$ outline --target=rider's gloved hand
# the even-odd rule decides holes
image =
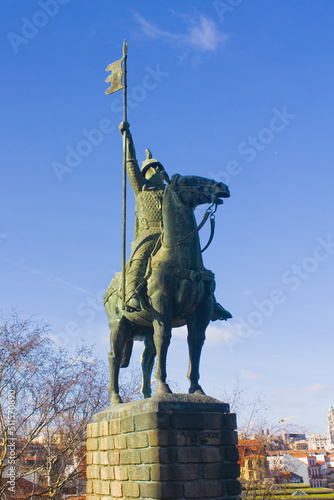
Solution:
[[[119,127],[119,129],[122,135],[123,135],[123,133],[129,129],[130,125],[128,122],[123,120],[120,124]]]

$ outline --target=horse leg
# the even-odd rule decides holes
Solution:
[[[157,382],[156,394],[162,394],[171,393],[171,390],[166,382],[167,375],[166,366],[167,353],[171,337],[172,313],[172,306],[171,301],[168,295],[162,294],[159,289],[151,298],[151,308],[153,320],[154,334],[154,341],[157,357],[155,373],[155,377]]]
[[[199,308],[187,321],[188,335],[187,339],[189,352],[189,363],[187,376],[190,383],[189,392],[191,394],[195,393],[200,394],[205,394],[198,382],[200,377],[199,370],[200,358],[202,349],[205,339],[205,331],[210,319],[210,314],[211,308]]]
[[[110,379],[109,384],[109,391],[111,399],[111,404],[122,403],[122,400],[119,394],[119,372],[123,354],[125,345],[129,339],[129,335],[126,334],[124,326],[124,320],[122,319],[117,321],[110,321],[109,323],[111,332],[110,339],[110,350],[108,354]]]
[[[157,384],[156,394],[164,394],[172,392],[167,383],[166,382],[167,374],[166,367],[167,353],[170,342],[171,336],[171,328],[168,328],[165,324],[161,326],[160,321],[156,320],[153,322],[154,330],[154,342],[157,354],[157,359],[156,363],[155,376]]]
[[[151,377],[153,369],[156,352],[155,346],[153,340],[153,333],[148,332],[145,338],[144,343],[144,350],[141,359],[142,371],[143,375],[141,392],[144,398],[150,398],[152,393],[151,390]]]

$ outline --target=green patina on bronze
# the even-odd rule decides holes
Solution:
[[[142,357],[143,380],[142,393],[145,398],[151,397],[151,376],[156,356],[157,360],[155,373],[158,394],[170,393],[166,379],[166,359],[172,327],[187,325],[188,331],[189,361],[188,378],[190,382],[189,393],[204,393],[199,383],[199,366],[201,351],[205,338],[205,330],[211,320],[232,318],[231,314],[216,302],[214,295],[215,283],[213,273],[204,268],[198,232],[209,216],[213,220],[215,210],[222,200],[230,196],[228,188],[225,184],[201,177],[175,175],[170,179],[159,161],[153,158],[150,151],[146,149],[146,158],[140,171],[136,157],[135,150],[127,122],[123,121],[120,126],[125,146],[126,170],[135,195],[136,207],[135,234],[131,256],[126,265],[125,280],[125,308],[122,307],[122,284],[121,273],[116,274],[105,294],[105,305],[111,332],[111,348],[109,354],[111,403],[121,402],[118,383],[119,369],[129,364],[134,339],[144,340],[144,351]],[[210,204],[201,224],[197,226],[193,209],[202,204]]]

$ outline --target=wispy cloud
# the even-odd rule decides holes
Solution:
[[[267,378],[263,376],[249,371],[243,370],[241,370],[240,373],[242,378],[249,380],[264,380]]]
[[[205,345],[213,347],[218,346],[227,346],[232,353],[236,344],[241,344],[245,341],[245,337],[242,325],[236,322],[231,323],[227,322],[222,322],[217,325],[210,323],[206,330],[206,338]],[[173,329],[173,337],[178,338],[185,338],[187,335],[187,329],[185,325],[184,327]],[[247,337],[255,337],[262,334],[258,331],[252,331],[251,335],[247,335]]]
[[[185,32],[181,33],[175,33],[161,29],[159,26],[147,20],[137,12],[134,12],[134,18],[139,25],[143,34],[152,39],[159,39],[164,42],[189,50],[198,51],[215,51],[218,45],[227,41],[228,35],[220,32],[212,19],[208,17],[198,13],[191,15],[182,15],[172,12],[172,14],[183,19],[185,26]]]
[[[317,383],[315,383],[309,386],[306,386],[302,388],[304,393],[305,392],[308,393],[323,392],[327,391],[331,389],[330,387],[323,384]]]
[[[238,336],[238,325],[234,324],[229,324],[224,322],[223,326],[217,326],[213,324],[209,324],[206,331],[206,343],[209,345],[223,345],[232,346],[236,343],[240,343],[240,340]]]
[[[76,290],[84,293],[89,295],[93,295],[92,293],[71,283],[66,281],[61,278],[48,273],[44,273],[40,271],[36,270],[34,271],[37,272],[42,275],[43,275],[49,279],[57,282],[64,285],[72,288]]]
[[[332,390],[332,388],[323,384],[317,383],[315,383],[308,386],[294,387],[280,387],[277,389],[281,392],[286,393],[311,393],[315,394],[317,393],[320,395],[328,391]]]
[[[48,280],[54,281],[89,295],[93,296],[93,294],[92,293],[65,280],[50,273],[45,272],[35,268],[17,263],[11,261],[7,259],[3,259],[3,261],[7,262],[13,265],[18,268],[22,269],[31,273],[39,275]]]

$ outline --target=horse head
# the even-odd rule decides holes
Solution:
[[[190,206],[194,208],[199,205],[208,203],[210,204],[219,205],[223,203],[223,198],[228,198],[230,194],[228,186],[221,182],[197,176],[182,176],[177,174],[172,177],[169,187],[176,193],[183,204]]]

